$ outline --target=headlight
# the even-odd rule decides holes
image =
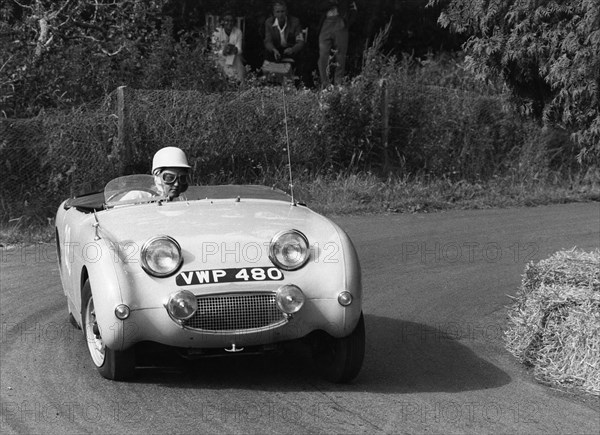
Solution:
[[[193,293],[187,290],[182,290],[171,295],[166,306],[169,315],[176,320],[181,321],[191,318],[197,312],[197,300]]]
[[[176,272],[183,262],[180,245],[173,238],[166,236],[158,236],[148,240],[143,246],[141,250],[141,260],[143,269],[149,274],[158,277],[166,277],[171,275]]]
[[[276,294],[276,298],[277,304],[280,310],[285,313],[290,314],[296,313],[303,306],[304,302],[304,295],[300,288],[291,284],[282,286],[277,290]]]
[[[293,229],[288,231],[283,231],[274,236],[270,244],[269,253],[269,257],[274,264],[280,268],[286,270],[295,270],[301,268],[307,261],[309,257],[309,244],[307,238],[299,231]]]

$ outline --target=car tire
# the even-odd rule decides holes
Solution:
[[[99,373],[105,378],[118,381],[130,379],[135,374],[135,354],[133,348],[122,351],[112,350],[104,344],[96,321],[93,299],[90,282],[87,280],[84,286],[82,294],[82,319],[84,336],[91,358]]]
[[[343,383],[352,381],[359,373],[363,362],[365,350],[365,326],[362,312],[355,328],[349,336],[341,338],[335,338],[325,333],[317,336],[313,345],[313,359],[318,373],[324,378],[329,381],[337,383]]]

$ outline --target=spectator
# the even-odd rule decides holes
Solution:
[[[241,30],[235,26],[235,18],[233,13],[228,12],[223,15],[221,27],[217,27],[212,36],[212,43],[213,51],[217,57],[217,63],[224,71],[228,77],[234,78],[241,82],[244,80],[245,72],[242,57],[242,47],[243,35]]]
[[[356,18],[357,12],[357,7],[355,1],[345,0],[327,0],[322,2],[319,7],[319,11],[322,15],[319,27],[319,55],[318,66],[322,88],[331,84],[329,73],[329,63],[330,53],[333,48],[334,52],[335,64],[334,84],[341,84],[345,73],[345,66],[349,37],[349,28]]]
[[[299,19],[292,16],[288,16],[286,3],[282,0],[275,0],[273,3],[273,16],[268,18],[265,22],[265,37],[264,44],[266,52],[266,60],[270,61],[281,62],[290,59],[294,62],[298,62],[298,57],[305,44],[304,37]]]

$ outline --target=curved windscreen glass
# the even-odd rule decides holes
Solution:
[[[144,174],[139,174],[120,177],[112,180],[105,186],[104,193],[105,202],[108,207],[122,205],[150,202],[168,199],[160,193],[155,183],[155,179],[152,175]]]

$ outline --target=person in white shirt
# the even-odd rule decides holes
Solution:
[[[268,18],[265,23],[265,37],[264,44],[266,52],[266,60],[278,62],[290,60],[298,62],[298,56],[305,45],[304,36],[298,17],[288,16],[286,3],[282,0],[275,0],[273,3],[273,16]]]
[[[227,76],[236,79],[239,81],[244,81],[245,71],[242,58],[242,49],[243,33],[235,24],[235,18],[233,13],[227,12],[222,16],[222,25],[216,29],[212,36],[212,47],[217,59],[217,63],[223,70]]]

